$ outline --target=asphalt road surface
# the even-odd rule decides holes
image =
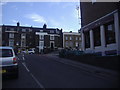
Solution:
[[[54,57],[50,57],[49,55],[35,55],[37,54],[30,55],[26,55],[20,54],[22,55],[18,55],[19,61],[19,78],[17,79],[3,79],[2,84],[2,88],[114,88],[118,87],[118,82],[110,78],[105,79],[96,77],[93,75],[92,74],[81,71],[80,69],[63,63],[57,62]],[[58,60],[63,60],[60,58],[58,58]]]

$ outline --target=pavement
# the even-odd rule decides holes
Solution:
[[[95,76],[102,78],[106,78],[107,79],[115,77],[113,78],[117,80],[118,80],[120,76],[119,72],[107,69],[103,68],[90,65],[86,64],[71,60],[64,58],[66,59],[62,58],[61,57],[61,61],[59,58],[60,58],[58,53],[49,53],[51,54],[46,54],[46,56],[52,57],[56,58],[53,60],[57,60],[55,61],[65,64],[70,65],[74,67],[78,68],[86,72],[93,74]]]

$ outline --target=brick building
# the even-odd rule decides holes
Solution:
[[[62,42],[63,35],[62,37],[63,34],[62,33],[62,28],[60,31],[57,27],[56,29],[51,28],[47,28],[47,26],[48,25],[44,24],[43,28],[39,29],[37,28],[35,29],[36,33],[35,32],[36,38],[36,48],[38,48],[39,52],[42,52],[43,50],[47,51],[45,50],[53,50],[58,49],[63,47]]]
[[[81,50],[81,37],[80,33],[69,31],[71,32],[63,32],[63,48],[70,48],[74,49],[77,48]]]
[[[82,50],[86,52],[97,53],[104,55],[116,55],[120,54],[120,26],[119,11],[118,13],[119,9],[120,6],[118,2],[80,2],[81,12],[81,21],[82,29],[81,27],[82,43]]]
[[[33,48],[38,49],[39,53],[40,52],[40,48],[42,44],[42,49],[49,49],[53,50],[58,48],[62,48],[62,30],[60,30],[56,28],[55,29],[53,28],[47,28],[47,25],[44,24],[43,28],[32,27],[32,26],[30,27],[20,26],[20,24],[18,21],[17,26],[4,25],[0,26],[0,27],[2,31],[2,45],[6,46],[10,46],[14,48],[25,49]],[[47,35],[43,35],[44,32]]]

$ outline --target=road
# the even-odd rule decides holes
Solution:
[[[104,78],[100,78],[96,77],[90,73],[85,72],[81,70],[78,68],[62,63],[58,62],[57,60],[64,60],[58,57],[56,61],[55,59],[57,58],[52,57],[51,57],[48,55],[35,55],[37,54],[29,55],[23,54],[18,56],[19,60],[19,78],[17,79],[6,79],[2,81],[2,88],[114,88],[118,87],[118,83],[117,81],[110,78],[106,79]]]

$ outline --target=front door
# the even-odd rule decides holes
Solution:
[[[55,48],[54,47],[53,45],[55,44],[51,43],[51,49]]]

